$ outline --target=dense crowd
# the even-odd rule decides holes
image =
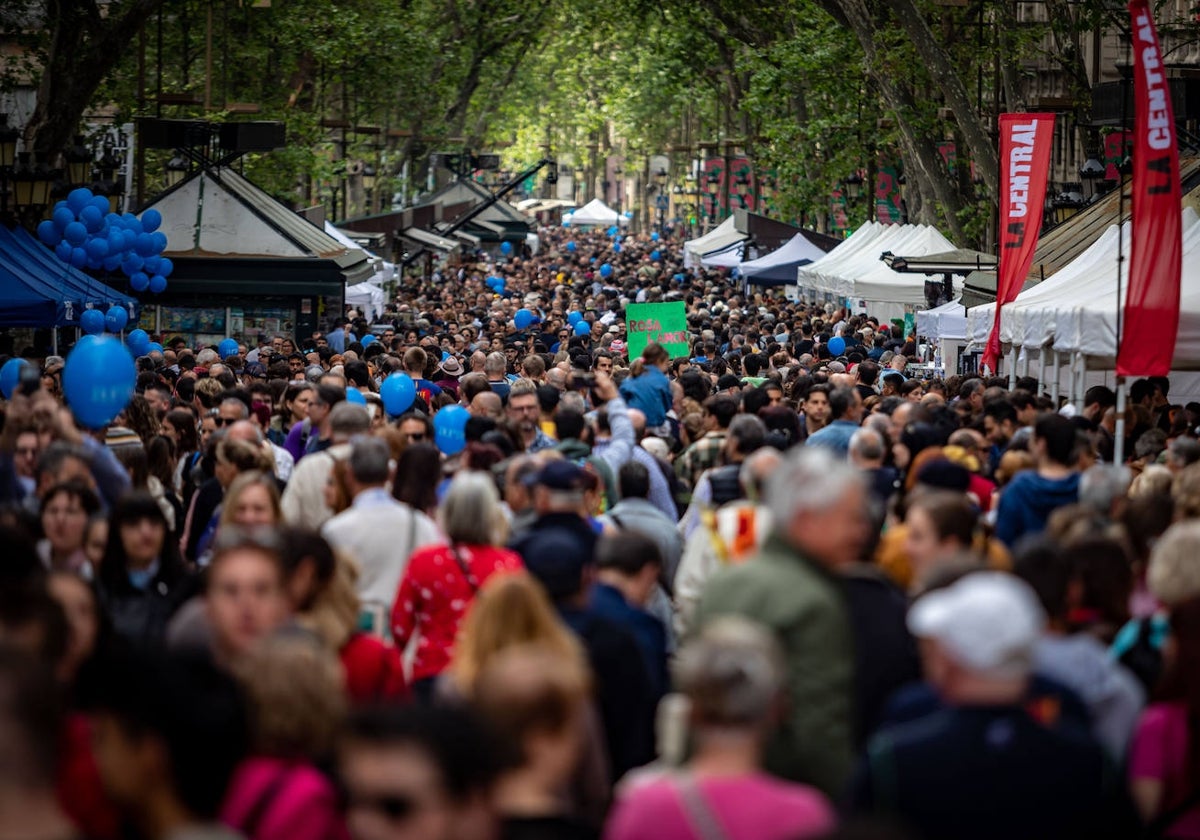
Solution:
[[[1131,386],[1126,464],[1114,464],[1115,394],[1096,385],[1078,406],[1057,406],[1034,378],[913,377],[921,346],[900,324],[765,293],[747,295],[723,273],[688,267],[669,238],[544,231],[542,253],[438,268],[429,279],[410,279],[374,323],[352,312],[311,336],[260,335],[226,356],[171,335],[138,363],[137,394],[108,428],[81,429],[61,397],[62,358],[34,358],[43,375],[4,403],[0,466],[0,838],[336,840],[534,838],[826,838],[1200,837],[1200,404],[1172,405],[1168,379],[1141,379]],[[685,302],[690,352],[674,358],[656,342],[629,359],[624,310],[631,302]],[[412,380],[413,398],[393,417],[380,384],[398,372]],[[438,412],[466,410],[463,445],[446,445]]]

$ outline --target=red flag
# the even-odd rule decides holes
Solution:
[[[999,262],[997,274],[997,293],[994,320],[981,364],[994,373],[1000,353],[1000,320],[1002,307],[1017,297],[1030,270],[1040,231],[1052,148],[1054,121],[1054,114],[1001,114],[999,118],[1000,142]]]
[[[1129,7],[1132,19],[1133,61],[1135,72],[1135,111],[1132,192],[1132,224],[1128,287],[1116,367],[1118,376],[1164,376],[1170,369],[1179,322],[1182,248],[1180,171],[1172,103],[1155,26],[1147,0],[1131,0]]]

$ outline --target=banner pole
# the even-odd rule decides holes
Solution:
[[[1014,345],[1010,348],[1009,361],[1008,388],[1011,392],[1015,387],[1018,356],[1018,348]]]
[[[1117,380],[1115,418],[1114,449],[1113,464],[1119,466],[1124,463],[1125,435],[1125,418],[1127,395],[1126,378],[1118,375]]]
[[[1051,363],[1053,374],[1053,378],[1051,384],[1051,398],[1056,411],[1058,407],[1060,391],[1060,374],[1059,355],[1057,350],[1051,350]]]

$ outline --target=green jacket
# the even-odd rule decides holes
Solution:
[[[768,739],[765,760],[767,770],[784,778],[813,785],[834,798],[841,797],[852,767],[853,637],[848,611],[838,581],[824,569],[801,556],[777,534],[769,535],[757,556],[742,564],[721,570],[705,587],[697,612],[696,627],[721,614],[734,614],[749,618],[771,630],[783,647],[787,670],[788,707],[781,722]]]

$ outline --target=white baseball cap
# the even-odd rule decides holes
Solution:
[[[978,671],[1023,673],[1028,671],[1034,643],[1040,638],[1046,623],[1044,611],[1030,585],[1008,573],[983,571],[969,574],[949,587],[928,593],[917,600],[908,613],[907,626],[915,637],[939,641],[948,656],[963,666]]]

